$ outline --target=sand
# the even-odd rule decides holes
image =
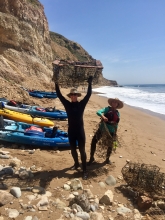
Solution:
[[[121,175],[121,169],[126,163],[127,158],[133,162],[136,162],[155,165],[160,167],[161,172],[165,172],[165,152],[165,120],[157,115],[148,114],[148,112],[125,105],[124,108],[120,109],[120,115],[121,119],[119,124],[118,135],[121,146],[117,148],[117,151],[111,155],[112,165],[104,165],[104,158],[101,158],[95,155],[96,163],[88,167],[89,173],[89,180],[82,180],[81,176],[82,176],[81,170],[77,171],[71,171],[70,168],[73,164],[73,160],[69,150],[60,151],[56,151],[48,149],[40,150],[41,149],[36,150],[34,154],[30,154],[24,150],[8,148],[8,150],[13,157],[16,157],[22,161],[22,166],[29,167],[34,165],[42,171],[35,171],[35,176],[32,182],[28,183],[17,179],[6,180],[6,183],[22,187],[29,185],[34,186],[34,185],[41,186],[52,193],[52,199],[58,198],[62,199],[61,195],[67,196],[69,192],[61,191],[57,191],[56,187],[62,187],[64,183],[74,178],[80,178],[85,188],[90,188],[94,195],[102,196],[106,190],[111,189],[114,193],[114,199],[122,203],[127,204],[128,202],[127,198],[121,193],[116,193],[114,187],[106,187],[106,189],[99,188],[98,181],[105,181],[106,175],[112,175],[116,178]],[[108,99],[93,93],[85,109],[84,116],[84,124],[86,135],[86,149],[87,157],[89,160],[90,152],[90,145],[94,130],[97,126],[100,120],[100,118],[96,115],[96,111],[101,108],[108,106],[107,100]],[[54,220],[59,218],[62,212],[58,210],[59,214],[55,208],[56,207],[51,207],[52,212],[49,211],[40,213],[38,212],[29,215],[37,215],[41,219],[46,219],[48,218]],[[59,109],[64,109],[62,105],[58,99],[54,100],[45,99],[47,100],[40,100],[41,106],[55,106]],[[1,215],[5,214],[5,207],[20,209],[19,200],[15,199],[14,203],[0,208]],[[67,132],[67,121],[55,121],[55,124]],[[26,195],[29,193],[25,192],[22,195],[21,199],[25,203],[27,203]],[[61,90],[64,96],[69,92],[69,89],[62,89]],[[19,219],[23,219],[28,213],[26,213],[16,218]],[[1,164],[8,164],[7,160],[1,160]],[[125,182],[118,182],[115,187],[119,186]],[[86,93],[82,93],[82,97],[79,98],[80,101]]]

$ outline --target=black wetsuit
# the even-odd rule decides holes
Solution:
[[[71,148],[72,157],[73,157],[75,164],[75,165],[79,164],[78,159],[78,155],[76,150],[76,146],[77,146],[76,142],[78,142],[78,145],[81,157],[83,171],[86,171],[86,161],[85,142],[85,133],[84,128],[83,115],[85,107],[92,93],[92,89],[91,84],[91,83],[88,84],[88,88],[86,96],[79,102],[71,102],[64,98],[61,93],[59,88],[58,84],[54,84],[56,85],[56,92],[58,97],[64,106],[68,116],[68,135]]]

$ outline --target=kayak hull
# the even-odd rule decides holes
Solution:
[[[70,147],[68,136],[68,133],[60,130],[57,130],[55,135],[53,138],[47,137],[46,138],[46,134],[48,135],[52,133],[53,129],[52,128],[44,127],[42,128],[43,132],[33,131],[26,131],[32,126],[37,128],[41,128],[38,126],[20,122],[16,122],[12,120],[8,120],[4,119],[4,123],[5,125],[3,130],[0,129],[0,140],[2,141],[15,143],[20,144],[37,146],[44,147],[55,147],[59,148],[66,147]]]

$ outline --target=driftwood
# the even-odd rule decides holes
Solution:
[[[55,82],[57,82],[64,86],[73,86],[75,87],[81,85],[85,85],[89,76],[93,76],[93,84],[97,84],[99,81],[100,76],[102,76],[102,71],[103,67],[100,61],[96,60],[93,60],[89,62],[71,61],[60,60],[56,60],[52,63],[53,67],[53,76],[52,80]]]

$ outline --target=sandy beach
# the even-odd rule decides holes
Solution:
[[[99,187],[98,183],[105,180],[108,175],[112,175],[116,178],[121,175],[121,170],[128,160],[135,162],[155,165],[159,166],[161,172],[165,172],[165,146],[164,142],[165,138],[165,120],[139,109],[125,105],[120,111],[121,120],[119,124],[118,135],[120,143],[120,147],[118,147],[116,153],[113,153],[111,157],[112,165],[104,165],[104,158],[101,158],[95,155],[96,162],[89,167],[88,166],[89,174],[89,180],[82,180],[82,176],[81,169],[74,171],[70,170],[70,168],[73,164],[73,160],[69,150],[60,151],[36,149],[35,153],[30,155],[27,151],[11,147],[12,148],[1,148],[9,151],[12,157],[16,157],[22,161],[21,167],[30,167],[35,165],[36,169],[34,172],[34,176],[33,181],[26,183],[23,179],[23,181],[16,179],[6,179],[4,183],[20,187],[31,186],[41,186],[52,193],[51,199],[59,198],[63,200],[62,194],[66,199],[70,193],[67,191],[58,191],[56,187],[62,188],[64,183],[74,178],[80,178],[83,184],[84,188],[90,188],[93,194],[100,197],[104,194],[106,190],[111,189],[114,193],[114,200],[124,204],[128,204],[127,208],[133,206],[129,206],[127,198],[121,193],[116,193],[115,188],[125,183],[122,181],[117,181],[115,187],[108,186],[104,189]],[[101,97],[93,93],[85,109],[84,116],[84,124],[86,135],[86,149],[87,157],[89,160],[90,152],[90,145],[94,130],[97,126],[100,120],[100,118],[96,115],[96,111],[101,108],[108,106],[107,98]],[[60,218],[63,210],[56,210],[55,207],[51,207],[52,212],[42,212],[36,214],[42,219],[49,219],[54,220]],[[38,104],[42,106],[56,106],[57,109],[65,109],[59,100],[60,99],[52,100],[48,99],[44,101],[35,99]],[[55,125],[64,130],[67,131],[67,121],[55,121]],[[10,208],[15,208],[19,210],[20,206],[18,198],[14,203],[10,204]],[[22,193],[21,200],[27,203],[28,201],[26,197],[28,193],[26,191]],[[71,90],[62,88],[61,91],[64,96]],[[5,215],[5,206],[0,208],[1,215]],[[8,164],[7,160],[1,159],[1,164]],[[17,220],[22,220],[25,215],[17,216]],[[105,210],[103,215],[108,216],[109,211]],[[80,101],[86,93],[82,93],[82,97],[79,98]],[[116,217],[116,212],[110,214]],[[69,203],[68,202],[65,198],[65,203]],[[33,205],[37,202],[33,201]]]

